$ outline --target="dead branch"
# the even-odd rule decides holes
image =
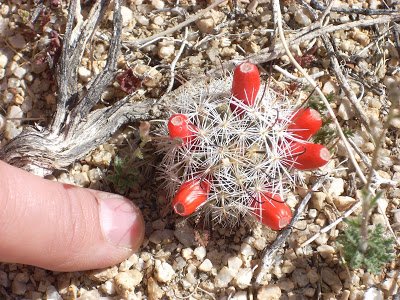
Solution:
[[[121,0],[114,1],[113,32],[105,68],[89,84],[85,92],[78,90],[77,71],[81,59],[85,50],[86,45],[105,11],[110,1],[106,0],[98,0],[91,10],[85,22],[77,22],[77,27],[73,28],[77,0],[70,2],[62,52],[57,74],[58,92],[58,99],[55,116],[49,128],[34,126],[25,128],[23,132],[0,149],[0,159],[11,164],[42,176],[48,175],[55,169],[60,169],[66,167],[102,143],[106,142],[117,129],[125,123],[149,117],[149,113],[154,101],[146,100],[139,103],[131,103],[132,96],[128,96],[111,106],[92,111],[93,107],[98,103],[104,90],[114,77],[116,70],[116,65],[120,44],[122,23],[121,18]],[[74,31],[76,38],[71,37]]]

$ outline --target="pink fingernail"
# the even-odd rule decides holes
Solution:
[[[104,193],[99,193],[98,197],[100,200],[100,221],[103,233],[106,239],[111,243],[119,247],[123,247],[137,250],[142,242],[144,233],[144,223],[142,215],[139,209],[131,202],[125,198],[110,194]]]

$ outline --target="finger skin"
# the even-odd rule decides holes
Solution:
[[[125,259],[140,247],[144,236],[144,223],[143,218],[138,208],[131,204],[129,200],[120,196],[45,180],[0,161],[0,261],[26,264],[38,266],[46,269],[58,271],[74,271],[101,268],[113,265]],[[112,203],[116,208],[115,215],[109,218],[117,221],[120,213],[118,209],[119,203],[126,210],[124,215],[130,214],[124,227],[124,234],[121,239],[121,243],[117,245],[106,234],[104,225],[100,221],[100,203]],[[113,223],[107,225],[110,231],[120,229]]]

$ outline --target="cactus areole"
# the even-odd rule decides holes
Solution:
[[[160,135],[168,135],[169,139],[160,139],[159,150],[165,154],[160,166],[165,181],[162,186],[172,201],[172,208],[178,215],[185,216],[201,214],[207,219],[226,226],[234,226],[241,222],[254,218],[274,230],[280,230],[289,224],[292,218],[291,208],[285,203],[285,196],[301,179],[301,171],[315,169],[324,165],[331,159],[327,147],[307,141],[321,128],[322,120],[318,112],[310,108],[296,108],[288,98],[262,83],[257,66],[245,61],[236,67],[231,77],[224,79],[213,79],[209,81],[197,81],[191,86],[186,86],[176,97],[176,102],[172,108],[175,113],[169,119],[167,128],[161,129]],[[172,143],[176,139],[180,139],[183,143]]]

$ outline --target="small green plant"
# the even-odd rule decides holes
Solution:
[[[381,272],[383,266],[387,263],[394,257],[393,246],[393,239],[385,237],[383,225],[379,224],[372,229],[368,229],[368,238],[366,251],[363,251],[360,246],[363,244],[362,237],[360,233],[361,227],[361,218],[354,218],[346,221],[348,228],[341,233],[338,238],[338,242],[345,262],[352,268],[363,268],[372,273],[377,274]]]
[[[113,185],[116,191],[121,194],[126,194],[129,190],[134,184],[137,180],[139,173],[136,168],[132,168],[130,164],[128,159],[123,159],[118,156],[116,156],[114,160],[114,170],[113,174],[109,175],[107,178]]]
[[[379,224],[372,228],[368,227],[369,215],[372,210],[376,205],[383,192],[379,192],[373,197],[365,188],[362,192],[363,198],[363,212],[361,217],[359,217],[347,220],[348,228],[341,233],[338,238],[338,243],[341,248],[343,257],[346,263],[348,263],[351,268],[364,268],[369,272],[377,274],[381,272],[383,266],[391,260],[394,254],[393,243],[393,239],[385,236],[385,232],[383,226]]]

